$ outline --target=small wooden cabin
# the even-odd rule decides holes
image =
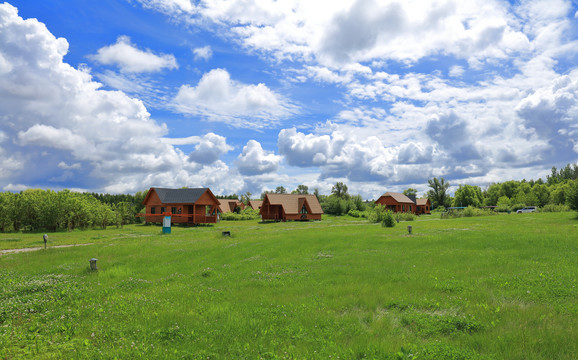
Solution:
[[[259,211],[263,203],[263,201],[261,200],[250,200],[248,204],[248,207],[252,208],[254,210]]]
[[[315,195],[287,194],[266,194],[261,207],[260,212],[262,220],[273,220],[277,221],[298,220],[320,220],[323,213],[323,211],[317,198]]]
[[[431,203],[428,198],[418,198],[420,199],[416,199],[416,213],[417,215],[426,214],[430,214],[431,207]]]
[[[237,208],[244,209],[245,205],[240,201],[233,199],[218,199],[219,203],[219,206],[221,213],[225,213],[234,212]]]
[[[401,193],[387,192],[375,201],[376,205],[382,205],[387,207],[387,209],[393,212],[407,212],[416,213],[416,206],[415,202],[405,195]]]
[[[164,216],[171,216],[171,223],[183,223],[193,225],[204,223],[214,223],[218,222],[218,210],[219,202],[209,188],[172,189],[164,188],[151,187],[142,203],[146,207],[145,222],[158,223],[162,223]]]

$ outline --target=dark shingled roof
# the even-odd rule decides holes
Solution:
[[[165,204],[177,204],[181,203],[190,204],[195,203],[209,188],[195,188],[179,189],[157,188],[155,187],[154,189],[159,197],[160,201]]]

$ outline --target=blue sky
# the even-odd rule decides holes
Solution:
[[[552,167],[578,162],[578,6],[572,1],[388,1],[366,0],[320,1],[221,0],[207,1],[171,0],[34,1],[20,0],[0,4],[0,190],[16,191],[28,188],[70,189],[113,193],[131,193],[153,187],[209,186],[216,194],[260,193],[281,185],[291,190],[302,184],[327,194],[338,180],[346,183],[351,192],[373,200],[386,191],[401,191],[411,186],[425,193],[429,177],[444,177],[454,186],[465,184],[485,186],[497,181],[544,178]]]

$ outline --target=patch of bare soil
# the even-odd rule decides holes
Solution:
[[[0,255],[14,253],[18,253],[34,251],[41,250],[45,248],[43,247],[34,247],[30,248],[14,249],[0,250]],[[69,247],[82,246],[91,245],[94,243],[89,243],[85,244],[81,244],[61,245],[51,246],[48,248],[65,248]]]

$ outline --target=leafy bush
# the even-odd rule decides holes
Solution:
[[[368,216],[368,221],[371,223],[381,223],[384,217],[384,213],[388,210],[385,206],[382,205],[378,205],[374,207],[373,211],[370,212]]]
[[[382,215],[383,218],[381,222],[382,227],[394,227],[396,224],[396,220],[395,220],[393,212],[389,210],[386,210]]]
[[[414,221],[417,217],[418,216],[414,214],[409,212],[404,212],[406,213],[396,213],[395,218],[400,221]]]
[[[362,211],[354,209],[350,209],[352,210],[349,210],[348,215],[353,217],[360,218],[368,218],[369,214],[369,212],[367,211]]]
[[[240,211],[240,213],[228,212],[230,213],[222,213],[221,216],[221,220],[228,220],[232,221],[241,220],[253,220],[260,219],[260,213],[256,210],[250,208],[246,208],[246,209]]]
[[[464,217],[485,216],[496,215],[497,213],[490,209],[482,209],[476,208],[472,206],[468,206],[468,207],[462,210],[458,209],[451,209],[441,214],[443,218],[457,218]]]
[[[334,195],[332,195],[325,198],[321,201],[321,205],[324,213],[332,215],[342,215],[349,214],[351,210],[362,212],[365,210],[366,206],[361,196],[358,195],[347,198],[340,198]]]
[[[559,205],[557,205],[553,204],[550,204],[546,205],[540,209],[540,212],[566,212],[571,211],[570,207],[566,205],[557,204]]]

